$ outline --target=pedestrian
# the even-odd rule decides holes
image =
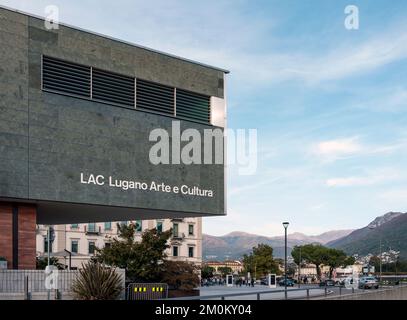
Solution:
[[[254,287],[254,279],[252,277],[251,282],[251,286]]]

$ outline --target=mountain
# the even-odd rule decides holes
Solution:
[[[369,254],[369,253],[377,255],[380,251],[380,240],[382,240],[382,251],[384,252],[392,249],[400,252],[400,257],[404,259],[407,258],[407,213],[395,212],[389,212],[382,216],[378,217],[365,227],[358,229],[343,237],[329,242],[327,244],[328,246],[341,249],[350,254],[358,254],[363,256]]]
[[[274,250],[274,257],[284,258],[284,236],[269,237],[257,235],[239,231],[235,231],[223,236],[215,236],[204,234],[203,237],[203,258],[211,260],[240,259],[245,254],[250,252],[252,248],[261,243],[267,244],[272,246]],[[317,243],[326,244],[327,242],[346,236],[354,230],[335,230],[314,236],[310,236],[300,233],[289,234],[287,239],[288,245],[288,253],[290,253],[293,246],[298,245],[302,245],[310,243]]]

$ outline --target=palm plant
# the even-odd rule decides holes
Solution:
[[[83,265],[76,280],[72,283],[72,289],[75,299],[82,300],[116,300],[122,291],[122,281],[119,275],[114,269],[106,267],[98,262],[90,261],[84,265]]]

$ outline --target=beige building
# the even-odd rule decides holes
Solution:
[[[121,222],[114,222],[60,225],[52,226],[53,232],[51,238],[53,240],[50,247],[52,256],[58,257],[60,263],[76,268],[80,267],[82,263],[87,261],[95,254],[95,248],[102,248],[110,243],[112,238],[117,237],[117,223],[130,223],[130,221]],[[168,259],[173,260],[193,262],[200,265],[202,261],[202,218],[184,218],[182,219],[140,220],[131,221],[136,227],[136,241],[141,240],[142,232],[148,229],[156,228],[163,231],[173,228],[173,234],[169,241],[170,246],[167,250]],[[36,244],[37,256],[47,256],[47,226],[41,225],[37,225]]]
[[[208,261],[204,263],[207,266],[214,268],[215,272],[215,273],[219,273],[218,269],[221,268],[227,267],[231,268],[232,272],[235,274],[242,272],[244,267],[242,262],[241,261],[227,260],[222,262],[216,261]]]

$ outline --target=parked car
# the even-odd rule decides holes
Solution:
[[[366,277],[361,277],[359,280],[359,289],[373,289],[371,288],[378,289],[379,287],[379,283],[377,279],[375,277],[371,276],[364,276]]]
[[[282,279],[278,282],[279,286],[285,286],[285,283],[288,287],[292,287],[294,286],[294,282],[293,280],[288,278],[286,279],[282,278],[284,279]]]
[[[330,279],[325,279],[327,280],[321,280],[321,282],[319,284],[320,287],[331,286],[335,286],[335,284],[336,284],[334,280]]]

